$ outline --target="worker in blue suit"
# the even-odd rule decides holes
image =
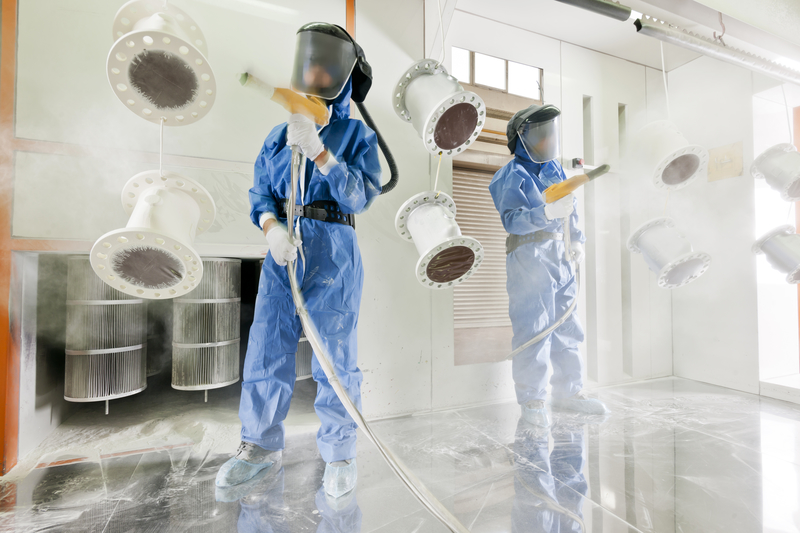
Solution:
[[[371,85],[371,70],[363,52],[343,28],[327,23],[310,23],[298,29],[292,88],[297,92],[322,98],[330,105],[330,123],[318,131],[313,122],[302,115],[292,115],[287,123],[275,127],[266,139],[255,165],[254,187],[250,190],[251,219],[265,234],[270,251],[263,265],[245,362],[239,415],[242,425],[240,446],[235,456],[221,467],[215,483],[221,487],[240,484],[279,462],[284,443],[283,423],[289,408],[296,377],[295,355],[302,328],[292,300],[286,262],[297,260],[297,280],[305,298],[310,318],[316,325],[330,355],[338,377],[359,410],[362,375],[357,365],[357,327],[363,282],[363,269],[354,226],[354,215],[365,211],[381,192],[379,155],[376,134],[359,120],[350,119],[350,98],[362,103]],[[356,425],[345,409],[314,356],[311,370],[318,387],[314,407],[322,423],[317,436],[319,452],[326,463],[323,484],[326,493],[335,498],[353,490],[356,480]],[[298,146],[307,158],[306,172],[297,186],[298,240],[290,241],[286,225],[285,199],[289,197],[291,178],[291,146]]]
[[[489,187],[495,206],[508,233],[506,266],[509,309],[513,332],[512,347],[516,349],[547,328],[562,316],[578,294],[574,270],[582,259],[584,236],[577,226],[576,200],[572,194],[546,205],[542,193],[548,187],[565,179],[565,174],[557,159],[560,154],[560,110],[552,105],[533,105],[513,115],[507,126],[508,148],[515,157],[494,175]],[[605,414],[607,410],[601,401],[587,397],[582,388],[582,365],[579,348],[585,334],[574,311],[566,321],[544,339],[516,355],[512,362],[512,371],[518,403],[522,406],[522,417],[533,425],[548,427],[550,422],[545,403],[549,361],[552,366],[552,393],[554,406],[594,414]],[[574,265],[565,259],[565,247],[562,219],[570,216],[570,236]]]

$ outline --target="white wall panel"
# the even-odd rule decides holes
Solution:
[[[700,180],[670,196],[670,214],[696,250],[704,251],[712,256],[712,263],[706,274],[690,284],[673,291],[673,336],[675,375],[758,394],[758,329],[756,278],[756,260],[750,250],[755,238],[754,191],[752,179],[746,172],[743,176],[711,182]],[[753,159],[752,75],[749,71],[704,57],[670,72],[669,81],[672,118],[689,142],[711,148],[743,141],[744,169],[748,169]]]
[[[427,187],[429,180],[428,155],[414,128],[399,119],[392,108],[392,89],[404,71],[422,55],[423,9],[422,1],[400,3],[380,2],[360,2],[356,11],[356,39],[363,48],[373,69],[374,83],[365,104],[385,138],[399,166],[400,183],[392,192],[378,198],[367,213],[357,218],[357,233],[364,263],[365,279],[359,326],[359,365],[364,373],[362,393],[365,416],[384,417],[428,410],[431,404],[432,330],[431,301],[435,293],[421,286],[416,280],[414,270],[418,255],[414,246],[400,239],[394,228],[394,217],[401,204],[411,196]],[[388,166],[384,165],[383,183],[389,180]]]
[[[21,138],[158,152],[159,127],[137,116],[115,97],[106,78],[106,57],[113,43],[111,27],[116,11],[125,3],[121,0],[27,0],[19,4],[17,72],[16,135]],[[217,101],[206,117],[192,125],[165,129],[165,153],[249,162],[255,159],[265,136],[274,125],[286,120],[286,112],[257,93],[241,89],[235,74],[249,68],[276,86],[288,86],[296,31],[305,22],[323,20],[345,25],[345,0],[278,0],[262,4],[216,0],[174,1],[194,18],[206,36],[209,51],[208,58],[217,80]]]

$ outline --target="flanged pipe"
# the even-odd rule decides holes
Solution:
[[[126,227],[107,233],[98,239],[91,250],[91,265],[97,275],[105,282],[116,289],[132,296],[149,299],[173,298],[186,294],[196,287],[203,275],[203,263],[193,247],[195,237],[213,224],[216,213],[214,200],[205,188],[195,181],[175,173],[168,172],[161,176],[159,170],[141,172],[130,179],[122,190],[122,205],[130,217]]]
[[[709,157],[708,150],[698,145],[692,145],[686,139],[670,121],[655,121],[645,126],[638,134],[634,143],[634,160],[638,171],[649,178],[657,189],[668,191],[678,190],[688,186],[699,177],[706,175]]]
[[[770,264],[780,272],[787,274],[786,282],[792,284],[800,284],[800,235],[796,234],[794,226],[785,225],[774,229],[763,236],[753,245],[752,250],[755,254],[763,253]]]
[[[431,59],[424,59],[411,66],[397,83],[393,96],[394,110],[401,119],[412,124],[421,138],[426,149],[433,154],[453,155],[461,152],[476,140],[484,125],[486,118],[485,104],[481,98],[473,92],[464,90],[456,78],[450,76],[442,65]]]
[[[639,227],[629,238],[627,244],[628,249],[632,252],[641,254],[651,271],[657,274],[657,280],[658,286],[667,289],[674,289],[690,283],[706,272],[712,259],[706,252],[694,252],[690,243],[675,227],[674,221],[667,217],[653,219]]]
[[[208,62],[206,40],[196,22],[184,11],[162,0],[131,0],[122,6],[116,14],[112,30],[115,41],[107,57],[107,75],[114,93],[129,109],[144,119],[169,126],[178,126],[192,124],[207,114],[214,104],[216,93],[216,85],[213,72]]]
[[[483,248],[479,241],[470,237],[463,236],[456,221],[456,204],[450,196],[442,192],[428,191],[413,196],[402,205],[396,214],[395,227],[401,238],[414,243],[420,256],[415,268],[415,276],[423,286],[433,289],[447,289],[464,282],[476,272],[483,259]]]
[[[750,168],[751,175],[758,179],[764,179],[771,188],[779,192],[783,200],[794,202],[800,200],[800,154],[793,145],[785,143],[773,146],[757,157]]]

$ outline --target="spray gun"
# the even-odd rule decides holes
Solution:
[[[610,171],[610,165],[604,164],[584,174],[574,176],[568,179],[547,188],[544,192],[544,199],[546,203],[552,203],[564,197],[573,192],[583,185]],[[571,251],[570,222],[569,216],[562,219],[565,247],[565,257],[567,261],[573,261],[573,256]]]

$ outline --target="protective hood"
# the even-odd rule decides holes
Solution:
[[[552,120],[560,115],[560,110],[551,104],[541,105],[534,104],[525,109],[519,111],[509,120],[506,133],[507,137],[507,143],[510,153],[515,154],[516,150],[519,131],[522,125],[527,123],[532,124],[546,122]]]
[[[352,81],[348,80],[339,95],[333,100],[328,102],[331,107],[331,121],[337,120],[341,120],[350,118],[350,102],[352,95]]]

